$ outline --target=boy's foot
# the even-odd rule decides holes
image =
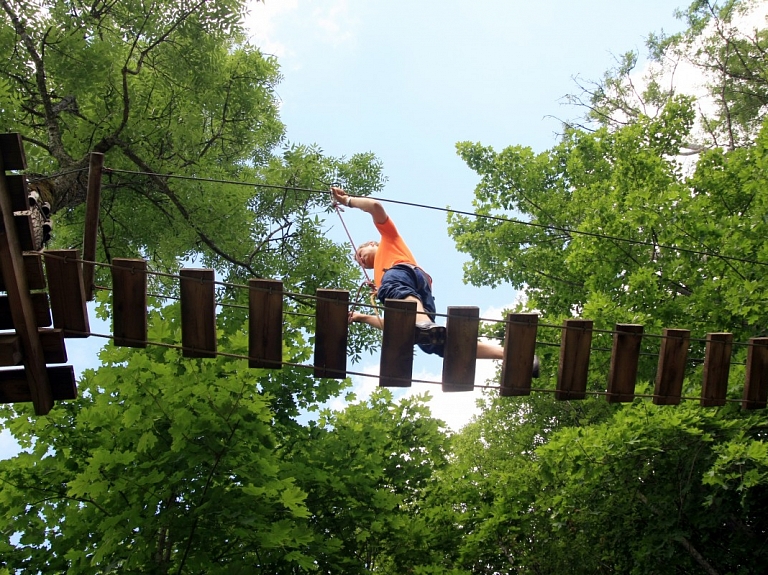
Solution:
[[[444,326],[440,326],[432,322],[421,322],[415,324],[415,343],[418,345],[428,345],[440,347],[444,346],[446,337],[446,329]]]

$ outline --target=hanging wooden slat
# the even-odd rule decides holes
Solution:
[[[61,330],[40,329],[39,335],[43,350],[45,363],[63,363],[67,361],[67,355]],[[23,355],[20,337],[16,334],[8,334],[4,335],[0,335],[0,366],[5,367],[16,366],[21,364],[23,360]]]
[[[593,320],[575,319],[569,319],[564,321],[562,332],[558,376],[555,398],[559,400],[576,399],[584,399],[586,392],[591,345]]]
[[[634,396],[640,349],[642,341],[643,326],[634,324],[616,324],[613,339],[613,343],[606,398],[609,403],[622,402],[630,402],[634,400]]]
[[[33,398],[27,383],[28,375],[24,369],[12,369],[8,370],[0,370],[0,403],[30,402]],[[77,395],[76,383],[73,366],[55,366],[46,368],[47,378],[50,382],[52,400],[62,400],[75,399]]]
[[[504,357],[502,366],[500,396],[504,397],[511,396],[529,395],[531,387],[538,321],[538,314],[532,313],[510,313],[507,317],[505,334]]]
[[[380,362],[380,374],[379,385],[385,387],[411,387],[414,351],[414,329],[416,318],[416,302],[403,300],[387,299],[385,303],[384,324]]]
[[[766,408],[768,399],[768,337],[750,338],[747,355],[746,370],[746,378],[742,404],[742,408],[747,409],[761,409]]]
[[[114,258],[112,262],[111,272],[113,288],[112,294],[113,308],[113,332],[115,345],[139,348],[147,348],[147,262],[142,259]]]
[[[447,392],[472,391],[474,386],[477,356],[477,345],[479,326],[479,308],[472,306],[449,306],[446,327],[446,337],[442,375],[442,391]]]
[[[79,253],[78,250],[48,250],[44,252],[46,272],[49,288],[54,327],[62,329],[65,337],[72,338],[84,338],[90,336],[90,329],[83,284]]]
[[[342,290],[318,289],[316,293],[317,298],[316,313],[316,326],[314,364],[314,377],[342,379],[346,377],[347,344],[348,334],[349,292]]]
[[[36,414],[41,415],[47,414],[53,406],[53,396],[45,367],[43,349],[37,332],[34,310],[24,267],[21,246],[17,235],[5,173],[6,169],[24,169],[26,165],[20,135],[14,134],[15,142],[5,136],[0,136],[0,214],[2,218],[0,225],[0,265],[9,302],[14,327],[21,340],[21,347],[24,351],[23,363],[25,367],[26,384]]]
[[[7,175],[6,178],[11,198],[11,205],[14,212],[30,210],[29,197],[26,176],[20,175]]]
[[[216,332],[215,301],[215,274],[213,269],[203,269],[185,268],[180,271],[182,334],[183,356],[191,358],[211,358],[216,356],[217,347]]]
[[[48,302],[48,295],[44,292],[36,292],[29,295],[35,327],[49,327],[51,324],[51,317]],[[10,296],[0,296],[0,329],[8,330],[17,328],[13,313],[11,300]]]
[[[8,335],[0,335],[0,366],[4,367],[20,365],[23,357],[21,349],[20,338],[14,334],[10,334]]]
[[[0,135],[0,158],[2,162],[2,170],[25,170],[27,166],[21,135],[20,133],[4,133]]]
[[[249,279],[249,368],[282,369],[282,351],[283,303],[283,285],[281,281],[265,279]]]
[[[104,161],[104,154],[92,152],[89,157],[89,173],[86,198],[86,209],[83,242],[83,282],[87,301],[92,301],[94,297],[94,280],[95,270],[93,262],[96,258],[96,248],[98,236],[102,172]]]
[[[29,212],[21,212],[23,213],[14,214],[13,218],[19,241],[20,246],[22,251],[31,251],[35,249],[33,238],[32,221]]]
[[[720,406],[725,405],[733,337],[732,333],[711,333],[706,336],[705,359],[703,369],[703,384],[700,404],[705,407]]]
[[[28,289],[32,290],[45,289],[46,285],[42,262],[42,256],[38,253],[27,253],[23,255],[23,268],[27,279]],[[0,275],[0,291],[6,291],[5,284],[1,274]]]
[[[690,339],[690,330],[664,328],[662,336],[653,401],[657,405],[678,405],[680,402]]]

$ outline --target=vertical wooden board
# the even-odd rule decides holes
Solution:
[[[314,362],[314,377],[342,379],[346,377],[347,341],[348,336],[349,293],[343,290],[323,289],[317,289],[315,349]]]
[[[538,321],[538,314],[526,313],[508,314],[506,324],[504,354],[501,376],[500,396],[505,397],[510,396],[529,395],[531,387]]]
[[[26,176],[20,175],[7,175],[6,179],[11,199],[11,205],[14,212],[30,210],[29,197]]]
[[[147,348],[147,262],[142,259],[114,258],[111,270],[113,289],[112,293],[113,305],[113,332],[115,345],[139,348]]]
[[[83,338],[90,336],[90,330],[85,298],[79,254],[77,250],[46,250],[44,253],[54,327],[62,329],[65,337],[76,338]]]
[[[32,306],[32,315],[35,327],[49,327],[51,324],[51,317],[48,302],[48,295],[43,292],[29,294],[30,301]],[[15,323],[13,317],[13,312],[11,308],[11,299],[7,296],[0,296],[0,329],[17,329],[18,327]]]
[[[665,328],[663,331],[654,391],[653,403],[657,405],[678,405],[680,402],[690,339],[690,330]]]
[[[589,320],[577,319],[564,320],[561,343],[557,385],[555,396],[557,400],[578,399],[585,399],[586,389],[591,348],[593,321]]]
[[[249,279],[249,367],[254,368],[281,369],[282,365],[283,290],[283,285],[281,281],[265,279]]]
[[[22,139],[20,133],[4,133],[0,135],[0,157],[2,160],[2,170],[25,170],[27,166],[25,153],[23,147]]]
[[[28,253],[23,255],[23,268],[26,275],[28,289],[33,290],[45,289],[46,285],[42,262],[42,256],[38,253]],[[0,273],[0,291],[6,291],[5,281]]]
[[[766,408],[768,399],[768,337],[762,337],[749,339],[749,346],[747,354],[746,371],[746,378],[742,404],[742,408],[747,409],[761,409]]]
[[[700,404],[705,407],[720,406],[725,405],[733,337],[732,333],[709,333],[706,338],[705,353],[705,359],[703,369],[703,384]]]
[[[447,392],[470,391],[474,390],[474,384],[477,356],[477,345],[479,326],[479,308],[472,306],[449,306],[446,327],[446,341],[445,345],[442,375],[442,391]]]
[[[27,375],[24,369],[0,370],[0,403],[7,403],[28,402],[32,401],[32,395],[27,384]],[[76,383],[73,366],[54,366],[46,368],[46,373],[51,386],[52,400],[76,399],[77,395]]]
[[[94,280],[95,270],[93,262],[95,261],[99,219],[102,173],[105,154],[92,152],[89,158],[89,174],[86,198],[86,209],[83,242],[83,282],[87,300],[91,302],[94,298]]]
[[[387,299],[385,303],[383,338],[380,360],[380,374],[379,385],[386,387],[410,387],[412,383],[412,376],[415,334],[414,329],[416,321],[416,302],[403,300]]]
[[[46,363],[65,363],[68,359],[62,330],[58,329],[39,329],[38,334],[41,342]]]
[[[180,271],[182,331],[183,356],[190,358],[212,358],[216,356],[217,347],[216,332],[215,301],[215,274],[213,269],[202,269],[185,268]]]
[[[29,212],[22,212],[15,214],[13,216],[17,234],[22,251],[32,251],[36,249],[33,239],[32,220]]]
[[[634,324],[616,324],[614,332],[613,344],[606,399],[609,403],[620,402],[630,402],[634,400],[634,396],[640,349],[642,341],[643,326]]]

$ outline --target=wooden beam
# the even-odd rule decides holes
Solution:
[[[442,375],[442,391],[449,392],[473,391],[476,368],[479,324],[479,308],[472,306],[449,306],[446,327],[446,337]]]
[[[416,314],[416,301],[387,299],[385,303],[383,336],[380,360],[379,385],[385,387],[410,387],[412,383],[412,377],[414,350]]]
[[[7,175],[6,178],[7,183],[11,197],[11,204],[13,212],[26,211],[30,211],[29,197],[26,176],[18,174],[16,175]]]
[[[504,397],[511,396],[530,395],[538,320],[538,314],[532,313],[510,313],[507,317],[505,334],[504,355],[502,366],[500,396]]]
[[[48,295],[44,292],[37,292],[29,294],[29,298],[31,303],[35,327],[49,327],[51,324],[51,317],[48,302]],[[0,296],[0,329],[16,329],[18,332],[10,296]]]
[[[44,253],[46,272],[49,288],[54,327],[62,329],[65,337],[72,338],[85,338],[90,336],[90,328],[81,271],[80,259],[78,250],[46,250]]]
[[[750,338],[747,355],[746,370],[746,378],[742,404],[742,408],[747,409],[761,409],[766,408],[768,397],[768,337]]]
[[[112,293],[113,309],[113,332],[115,345],[139,348],[147,348],[147,263],[144,259],[113,258],[111,272],[113,289]]]
[[[0,223],[0,266],[8,295],[14,327],[21,340],[21,347],[24,357],[26,384],[36,414],[43,415],[49,412],[53,405],[53,395],[45,366],[43,350],[37,331],[33,306],[26,277],[20,244],[17,236],[9,192],[6,181],[5,169],[24,169],[26,164],[20,136],[15,134],[15,145],[10,144],[8,135],[0,136],[0,212],[2,216]]]
[[[67,357],[61,330],[56,330],[40,329],[39,334],[42,345],[46,364],[53,363],[66,363]],[[23,354],[21,348],[21,342],[18,334],[8,334],[4,335],[0,335],[0,366],[5,367],[21,365],[23,359]]]
[[[11,370],[0,370],[0,403],[33,402],[33,397],[27,384],[29,376],[24,369],[13,369]],[[50,383],[52,400],[61,400],[74,399],[78,396],[73,366],[54,366],[46,368],[46,377]]]
[[[690,330],[665,328],[663,331],[656,377],[653,403],[657,405],[678,405],[680,402],[690,339]]]
[[[215,305],[215,274],[213,269],[199,269],[187,268],[180,271],[182,334],[183,356],[191,358],[212,358],[216,356],[217,347]]]
[[[10,334],[6,335],[0,335],[0,366],[4,367],[21,365],[23,357],[21,347],[20,338],[15,334]]]
[[[346,377],[347,344],[348,334],[349,292],[342,290],[318,289],[316,293],[317,299],[316,312],[314,370],[314,377],[334,378],[341,379]]]
[[[22,256],[24,270],[27,280],[28,289],[35,290],[45,289],[46,285],[42,262],[42,256],[38,253],[27,253]],[[0,275],[0,291],[6,291],[5,284],[1,274]]]
[[[593,324],[592,320],[574,319],[564,320],[562,331],[559,365],[555,398],[559,400],[576,399],[584,399],[586,392],[591,345]]]
[[[96,258],[96,250],[100,209],[101,184],[104,159],[103,153],[92,152],[89,157],[89,175],[87,188],[85,220],[83,243],[83,258],[84,262],[82,269],[86,300],[91,302],[94,298],[94,282],[95,270],[93,262]]]
[[[249,279],[249,368],[282,369],[283,331],[283,283],[277,280],[263,279]]]
[[[703,369],[703,384],[700,405],[706,407],[725,405],[733,337],[732,333],[709,333],[706,338],[705,353],[705,359]]]
[[[23,146],[22,138],[20,133],[4,133],[0,135],[0,162],[2,165],[2,171],[9,170],[25,170],[27,167],[26,158]]]
[[[630,402],[634,400],[634,396],[640,349],[642,341],[643,326],[634,324],[616,324],[613,339],[613,344],[606,399],[609,403],[622,402]]]

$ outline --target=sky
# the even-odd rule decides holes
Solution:
[[[678,32],[685,26],[673,16],[677,4],[668,0],[606,0],[517,2],[497,0],[470,2],[424,0],[373,2],[338,0],[269,0],[251,3],[248,20],[251,42],[279,59],[284,79],[277,89],[281,102],[281,116],[291,143],[316,144],[329,156],[346,156],[371,151],[383,162],[387,183],[380,197],[472,212],[473,191],[480,178],[456,155],[455,144],[461,141],[480,142],[497,150],[520,144],[540,153],[556,144],[563,120],[579,117],[584,111],[564,104],[565,95],[580,91],[576,83],[599,80],[621,54],[633,49],[645,57],[645,40],[650,32]],[[479,306],[481,318],[501,318],[501,310],[512,305],[518,295],[509,285],[492,288],[464,285],[462,267],[468,256],[458,253],[447,233],[446,213],[418,208],[384,204],[420,264],[432,277],[438,313],[445,313],[448,306]],[[440,385],[416,383],[405,394],[430,392],[432,413],[457,431],[476,413],[475,399],[481,393],[442,393]],[[378,237],[366,213],[348,209],[343,215],[356,244]],[[413,378],[440,382],[442,368],[439,358],[416,352]],[[495,377],[496,361],[478,361],[476,384]],[[367,396],[377,385],[376,379],[357,377],[353,379],[358,399]],[[350,366],[350,370],[378,374],[379,356],[365,356],[361,365]],[[342,241],[347,240],[338,221],[329,220],[332,235]]]
[[[336,0],[269,0],[251,3],[247,24],[252,42],[279,59],[284,79],[277,89],[281,102],[281,116],[291,143],[316,144],[328,155],[345,156],[371,151],[382,161],[388,182],[380,197],[472,212],[473,191],[479,179],[456,155],[455,144],[461,141],[481,142],[498,150],[511,145],[529,146],[538,153],[556,144],[562,120],[578,117],[583,112],[564,104],[563,97],[578,90],[574,77],[584,81],[597,80],[615,64],[617,56],[631,49],[645,56],[645,39],[650,32],[682,30],[685,26],[672,15],[675,8],[684,5],[668,0],[541,0],[537,2],[502,0],[457,1],[453,0],[390,0],[383,2]],[[467,256],[458,253],[447,233],[446,215],[441,212],[388,204],[387,209],[422,267],[432,274],[438,312],[445,313],[448,306],[477,305],[483,318],[500,318],[501,309],[511,306],[518,294],[508,285],[492,289],[464,285],[461,267]],[[430,392],[432,413],[457,431],[477,412],[475,401],[479,393],[443,393],[439,385],[416,383],[405,394]],[[99,365],[94,348],[103,345],[100,338],[67,341],[70,362],[78,372]],[[356,243],[377,237],[366,214],[350,209],[343,214]],[[440,359],[417,352],[414,362],[414,379],[441,381]],[[375,378],[354,377],[353,381],[358,398],[366,397],[378,384]],[[348,369],[376,375],[379,358],[375,354]],[[495,376],[496,361],[478,362],[477,384]],[[4,430],[0,434],[0,458],[9,457],[19,449]],[[339,222],[329,220],[329,234],[341,241],[347,240]],[[92,332],[109,333],[109,327],[96,321],[91,307]]]

